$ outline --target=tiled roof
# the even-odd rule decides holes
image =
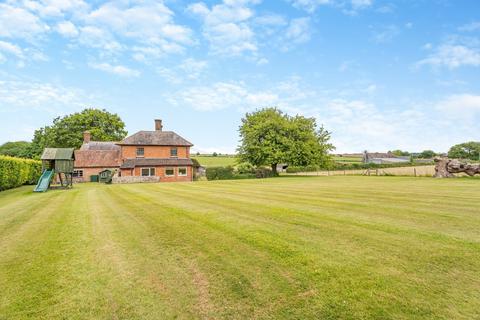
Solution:
[[[174,132],[170,131],[139,131],[133,135],[126,138],[118,144],[121,145],[146,145],[169,146],[192,146],[194,145]]]
[[[138,158],[136,159],[126,159],[120,168],[125,169],[131,169],[137,167],[160,166],[192,166],[193,164],[192,159],[182,158]]]
[[[74,159],[74,149],[72,148],[45,148],[43,153],[41,157],[41,160],[70,160]]]
[[[85,143],[81,146],[80,150],[84,151],[91,150],[120,150],[120,146],[117,145],[117,142],[105,142],[95,141],[91,141],[87,143]]]
[[[75,168],[87,168],[91,167],[114,168],[118,168],[120,165],[120,150],[75,150],[75,162],[74,164]]]

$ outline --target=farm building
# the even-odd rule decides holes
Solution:
[[[364,152],[363,155],[363,163],[385,164],[396,163],[405,163],[410,162],[410,157],[402,157],[396,156],[392,153],[390,152],[384,153],[380,153],[378,152],[374,153]]]
[[[182,181],[193,181],[194,165],[190,157],[190,148],[194,145],[172,131],[163,131],[162,120],[155,120],[155,131],[140,131],[119,142],[105,142],[91,141],[91,136],[88,131],[84,133],[84,141],[82,147],[75,151],[75,163],[74,178],[76,182],[98,181],[101,173],[107,170],[114,173],[114,181],[121,182],[157,181],[165,182]]]

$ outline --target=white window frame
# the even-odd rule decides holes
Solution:
[[[74,170],[73,173],[73,177],[76,178],[83,178],[84,174],[84,170]]]
[[[156,171],[155,167],[142,167],[140,173],[142,177],[151,177],[156,175]],[[143,170],[148,170],[148,175],[144,175],[143,173]]]
[[[175,175],[175,168],[173,167],[169,167],[165,168],[165,176],[168,177],[174,177]],[[169,175],[168,173],[167,175],[167,170],[173,170],[173,174]]]
[[[178,147],[171,147],[170,150],[170,157],[173,158],[178,158]],[[176,151],[176,155],[172,155],[172,151],[175,149]]]
[[[136,150],[136,157],[139,158],[144,158],[145,154],[145,148],[143,147],[137,147]],[[138,154],[138,152],[140,149],[143,150],[143,154],[141,155]]]
[[[182,177],[187,176],[188,176],[188,168],[186,167],[180,167],[177,169],[178,175],[179,176],[184,176]],[[185,174],[181,174],[180,171],[181,170],[183,169],[185,170]]]

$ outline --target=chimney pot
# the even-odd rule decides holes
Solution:
[[[162,131],[163,128],[162,121],[161,119],[156,119],[155,122],[155,130],[158,131]]]
[[[84,143],[89,143],[91,140],[91,133],[89,131],[85,131],[83,135],[84,139]]]

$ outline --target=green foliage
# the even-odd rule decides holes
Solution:
[[[432,165],[434,162],[428,163],[422,162],[421,164],[413,162],[407,162],[405,163],[378,164],[372,163],[336,163],[332,166],[328,168],[329,170],[336,171],[350,170],[377,169],[389,168],[408,167],[422,165]],[[289,166],[287,169],[287,173],[312,172],[324,170],[325,169],[317,166]]]
[[[480,160],[480,142],[476,142],[472,141],[471,142],[461,143],[463,144],[458,144],[452,147],[451,148],[448,153],[448,157],[450,158],[467,159],[475,161]]]
[[[425,159],[429,159],[433,158],[437,155],[434,151],[430,150],[423,150],[418,156],[418,158]]]
[[[390,152],[396,156],[408,156],[411,154],[407,151],[398,150],[394,150]]]
[[[0,155],[2,155],[20,158],[32,158],[31,149],[31,143],[24,141],[18,141],[14,142],[8,142],[0,146]]]
[[[41,162],[35,160],[15,158],[7,156],[0,156],[0,191],[18,187],[25,184],[35,184],[39,178],[41,174]]]
[[[248,162],[258,167],[267,165],[272,167],[273,174],[276,174],[276,165],[283,163],[299,166],[313,165],[328,166],[332,162],[328,152],[334,149],[333,145],[329,143],[330,137],[330,133],[322,127],[317,128],[316,122],[314,118],[306,118],[298,115],[294,117],[290,116],[275,108],[266,108],[252,113],[247,113],[243,119],[239,130],[241,138],[241,143],[238,149],[240,159],[244,162]]]
[[[234,177],[234,168],[230,166],[226,167],[211,167],[206,169],[206,176],[208,180],[224,180],[233,179]]]
[[[83,111],[62,117],[55,118],[52,125],[41,128],[35,131],[34,137],[32,143],[32,152],[36,157],[42,154],[44,147],[73,148],[77,149],[82,145],[83,139],[83,134],[86,130],[90,131],[92,140],[99,141],[121,141],[127,134],[124,123],[118,115],[110,113],[105,110],[93,109],[85,109]]]
[[[255,168],[249,164],[243,164],[239,167],[235,168],[231,166],[223,167],[208,167],[206,170],[206,177],[208,181],[215,180],[223,180],[242,179],[246,179],[263,178],[272,177],[273,173],[271,169],[267,168]]]

